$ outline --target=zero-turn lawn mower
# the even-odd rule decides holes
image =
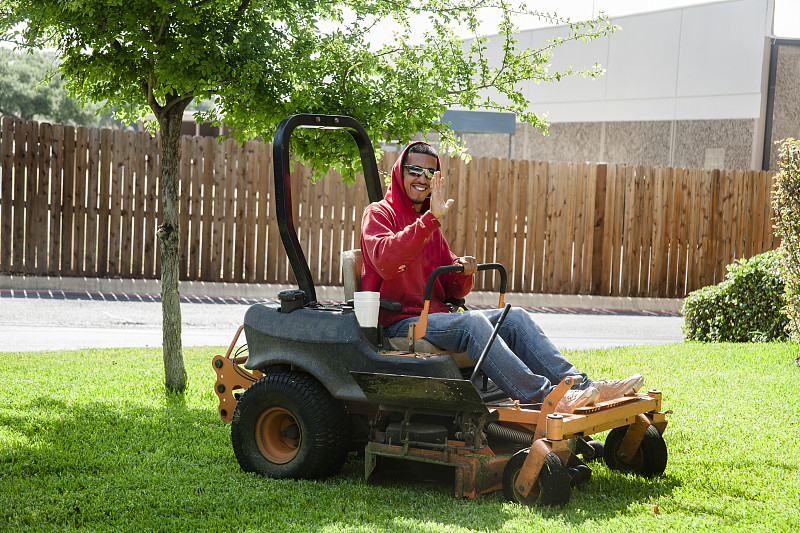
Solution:
[[[603,459],[610,469],[651,477],[665,472],[668,451],[662,435],[667,424],[660,391],[652,390],[613,399],[566,414],[554,411],[562,396],[581,376],[567,377],[538,406],[521,405],[497,389],[479,370],[488,346],[476,363],[464,355],[444,352],[424,340],[428,306],[406,338],[387,339],[380,328],[360,328],[350,299],[360,283],[360,251],[344,252],[345,303],[325,304],[318,302],[307,262],[295,232],[290,193],[289,140],[295,128],[341,129],[349,132],[358,145],[369,199],[376,202],[383,196],[373,149],[364,128],[351,116],[297,115],[285,119],[276,130],[274,145],[276,209],[281,238],[299,287],[279,292],[279,302],[251,305],[225,356],[213,357],[220,418],[231,423],[232,447],[241,469],[275,478],[322,478],[338,473],[350,450],[364,448],[365,477],[369,479],[386,462],[401,460],[446,466],[454,473],[455,496],[474,497],[501,489],[508,500],[529,505],[554,505],[567,503],[573,486],[591,477],[590,461]],[[498,269],[500,282],[499,307],[504,307],[505,271],[500,264],[483,264],[478,270]],[[429,302],[435,278],[444,272],[460,271],[461,264],[437,268],[426,285],[425,298]],[[241,331],[246,335],[246,355],[234,350]],[[400,303],[381,299],[381,308],[400,311]],[[603,444],[590,436],[611,429]],[[495,326],[495,335],[508,308]]]

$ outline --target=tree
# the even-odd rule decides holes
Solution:
[[[55,70],[57,63],[55,55],[34,52],[22,53],[5,48],[0,48],[0,114],[28,120],[48,120],[56,123],[82,125],[92,125],[97,123],[94,107],[82,107],[66,92],[62,78]]]
[[[271,138],[278,123],[287,116],[299,112],[352,115],[361,122],[372,139],[406,142],[412,135],[434,129],[441,133],[444,148],[460,154],[464,151],[446,124],[439,123],[444,110],[452,106],[513,111],[522,120],[546,129],[545,123],[529,110],[519,85],[526,80],[546,81],[577,72],[548,73],[546,67],[553,49],[566,40],[588,40],[614,31],[606,19],[570,24],[571,35],[539,49],[518,49],[511,19],[528,10],[522,4],[514,8],[508,0],[334,0],[4,0],[0,14],[6,38],[24,47],[53,47],[62,57],[58,68],[67,80],[67,88],[82,102],[106,102],[106,109],[116,105],[127,120],[142,119],[152,111],[161,135],[162,162],[161,193],[163,224],[158,231],[161,255],[165,383],[169,390],[181,391],[187,386],[180,341],[181,326],[178,287],[179,223],[177,198],[180,126],[184,110],[193,99],[214,100],[215,109],[197,113],[197,120],[225,121],[239,140],[255,137]],[[303,130],[293,137],[294,156],[321,170],[332,166],[351,177],[358,163],[356,147],[345,135],[318,135],[312,130]],[[492,8],[500,14],[500,35],[492,40],[478,36],[467,45],[456,34],[456,28],[477,31],[481,8]],[[394,42],[374,49],[368,42],[368,31],[379,19],[395,18],[398,30]],[[426,16],[427,31],[417,44],[406,38],[419,15]],[[498,64],[490,64],[486,54],[490,45],[500,45],[504,55]],[[576,71],[589,76],[599,75],[599,68]],[[536,14],[553,22],[568,22],[546,14]]]

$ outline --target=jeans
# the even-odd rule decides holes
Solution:
[[[546,395],[566,376],[581,375],[585,380],[574,388],[586,389],[591,383],[586,374],[580,372],[561,354],[524,309],[512,307],[492,344],[481,368],[491,380],[512,398],[524,403],[541,404]],[[474,310],[451,313],[429,313],[425,339],[444,350],[455,352],[464,352],[476,362],[490,338],[495,324],[502,313],[502,309]],[[383,330],[388,337],[406,337],[409,324],[417,322],[418,318],[412,317],[390,325]]]

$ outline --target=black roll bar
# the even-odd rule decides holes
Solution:
[[[296,114],[285,119],[277,126],[273,146],[273,151],[277,221],[283,245],[299,287],[304,293],[304,304],[316,302],[316,294],[313,281],[307,261],[299,242],[293,217],[291,194],[290,155],[289,149],[292,132],[298,128],[310,128],[344,130],[348,132],[357,144],[361,160],[369,201],[374,202],[383,199],[383,194],[373,147],[365,129],[356,119],[346,116],[309,114]]]

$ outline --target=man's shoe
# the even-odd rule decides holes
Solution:
[[[564,396],[559,402],[554,411],[568,414],[581,407],[593,405],[597,400],[600,394],[597,388],[591,386],[583,390],[575,389],[568,390]]]
[[[601,402],[605,401],[637,392],[643,386],[644,377],[639,374],[635,374],[627,379],[599,380],[593,382],[592,386],[598,389],[599,393],[599,397],[596,401]]]

